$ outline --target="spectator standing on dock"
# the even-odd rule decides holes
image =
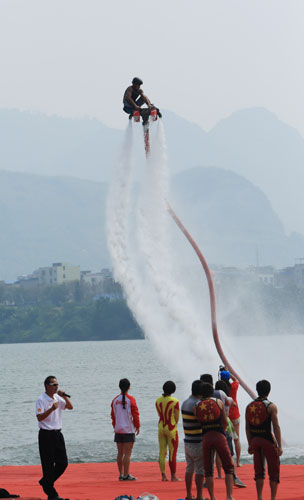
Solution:
[[[117,463],[119,471],[119,480],[132,481],[137,479],[129,473],[130,461],[135,439],[135,434],[138,435],[140,430],[140,424],[139,413],[135,398],[128,394],[130,383],[128,379],[125,378],[120,380],[119,386],[121,393],[112,400],[111,407],[111,415],[113,428],[115,433],[114,440],[117,446]]]
[[[241,454],[241,446],[239,437],[240,435],[240,414],[237,401],[237,394],[239,386],[239,383],[235,376],[228,371],[225,367],[220,367],[220,379],[226,382],[229,388],[229,395],[233,400],[235,404],[230,406],[229,417],[233,425],[235,431],[237,435],[237,437],[234,441],[236,456],[236,466],[239,467],[241,466],[240,460]],[[229,382],[231,378],[232,382]]]
[[[57,492],[54,487],[54,483],[63,473],[67,467],[68,462],[63,434],[61,433],[62,423],[62,411],[66,409],[72,410],[73,406],[68,396],[64,391],[58,390],[58,382],[55,376],[49,376],[44,380],[45,392],[36,400],[36,414],[38,422],[39,432],[38,440],[43,476],[39,482],[48,498],[48,500],[61,500]]]
[[[271,500],[275,500],[279,483],[280,467],[280,457],[283,453],[281,441],[281,433],[278,418],[278,411],[276,405],[268,400],[268,396],[272,387],[268,380],[261,380],[256,385],[256,389],[259,397],[249,404],[246,409],[246,432],[248,443],[248,452],[254,455],[254,465],[257,496],[257,500],[262,500],[262,494],[265,476],[265,467],[264,456],[267,460],[271,494]]]
[[[182,403],[181,411],[183,421],[185,456],[187,465],[185,474],[186,494],[186,500],[192,500],[192,488],[193,472],[195,475],[195,480],[197,493],[196,500],[203,500],[203,480],[204,476],[202,446],[202,430],[201,425],[194,414],[194,406],[201,397],[202,391],[202,382],[199,380],[195,380],[192,384],[191,396]]]
[[[215,388],[213,396],[222,400],[227,419],[228,424],[226,429],[225,434],[231,454],[233,460],[234,453],[233,446],[233,440],[239,439],[235,431],[232,423],[228,416],[231,404],[235,404],[232,398],[228,397],[229,391],[228,385],[222,380],[218,380],[215,385]],[[236,474],[236,467],[234,467],[234,485],[240,488],[247,487]],[[217,453],[216,456],[216,465],[218,472],[218,478],[221,478],[221,461]],[[221,394],[224,392],[226,395],[226,400],[221,399]]]
[[[213,397],[214,390],[212,385],[208,383],[202,383],[202,400],[196,403],[195,411],[197,419],[201,422],[202,430],[202,439],[203,461],[207,488],[210,496],[210,500],[215,500],[214,491],[213,472],[214,450],[219,454],[225,474],[226,496],[226,500],[233,500],[232,494],[233,484],[234,465],[232,459],[227,440],[224,433],[227,426],[227,418],[224,410],[224,406],[221,400]]]
[[[167,453],[167,449],[169,449],[169,464],[171,475],[171,481],[180,481],[176,476],[176,460],[178,445],[178,433],[177,426],[179,419],[179,400],[172,396],[176,389],[175,383],[171,381],[167,381],[163,386],[163,394],[155,401],[156,408],[159,418],[158,429],[159,451],[159,464],[163,481],[168,481],[166,474],[166,464],[165,462]]]

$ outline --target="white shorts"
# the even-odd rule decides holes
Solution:
[[[185,456],[187,465],[186,468],[186,473],[194,473],[197,475],[204,475],[202,447],[202,443],[192,443],[184,442],[185,452]]]

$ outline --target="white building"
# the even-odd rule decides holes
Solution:
[[[33,276],[38,278],[39,284],[46,285],[56,285],[65,283],[73,281],[80,281],[80,266],[73,266],[67,263],[53,263],[51,267],[43,267],[33,272]]]
[[[97,272],[93,273],[89,271],[85,271],[81,272],[81,280],[85,283],[91,286],[94,286],[101,285],[104,283],[105,279],[104,274],[101,272]]]

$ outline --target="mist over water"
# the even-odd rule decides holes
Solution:
[[[138,139],[133,128],[139,126],[130,122],[125,133],[125,140],[113,177],[109,193],[107,209],[107,233],[109,250],[112,258],[115,279],[122,284],[130,308],[166,368],[180,378],[179,382],[184,386],[185,395],[189,391],[191,382],[204,372],[211,372],[214,377],[221,362],[214,346],[211,327],[208,292],[205,277],[200,264],[190,245],[172,220],[167,209],[167,199],[170,203],[169,177],[167,168],[165,139],[162,121],[150,125],[151,154],[143,162],[143,169],[138,188],[134,189],[135,184],[132,157],[134,138]],[[219,333],[223,349],[232,366],[254,391],[257,379],[268,378],[272,384],[270,399],[278,405],[283,438],[290,449],[294,446],[304,449],[304,440],[302,431],[303,417],[303,404],[300,397],[299,373],[302,361],[297,346],[297,337],[267,336],[248,336],[236,337],[230,325],[225,325],[225,304],[223,304],[220,316]],[[238,398],[242,409],[251,400],[241,387]],[[241,296],[231,290],[234,295],[233,307],[238,307]],[[242,430],[242,442],[246,441]],[[259,321],[264,321],[261,314]]]

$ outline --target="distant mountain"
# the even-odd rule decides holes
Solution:
[[[108,184],[70,178],[40,176],[0,171],[0,242],[1,248],[0,271],[0,279],[13,280],[23,274],[28,274],[40,266],[45,266],[57,261],[66,261],[72,264],[80,264],[82,269],[98,270],[111,265],[107,249],[105,231],[105,204]],[[256,263],[256,255],[258,251],[261,265],[272,264],[278,266],[293,265],[295,257],[304,255],[304,237],[300,235],[286,236],[283,226],[264,194],[246,179],[227,170],[216,168],[206,168],[198,167],[181,172],[173,177],[170,201],[179,216],[185,223],[201,247],[209,263],[243,266]]]
[[[272,113],[261,107],[238,111],[218,123],[208,134],[198,126],[183,119],[170,111],[163,110],[163,121],[165,128],[168,150],[168,163],[171,174],[198,166],[206,166],[226,168],[245,177],[265,193],[288,232],[293,230],[304,233],[304,201],[302,193],[304,182],[304,139],[296,130],[282,122]],[[34,113],[1,109],[0,114],[0,168],[9,171],[23,172],[44,175],[75,177],[104,182],[108,182],[123,140],[124,131],[110,129],[97,120],[88,118],[71,119]],[[136,164],[143,165],[143,150],[141,125],[134,125]],[[126,127],[128,122],[126,115]]]
[[[256,265],[258,257],[260,265],[273,265],[277,267],[282,267],[294,264],[295,257],[304,255],[304,236],[294,233],[289,236],[286,235],[283,224],[273,210],[269,201],[263,192],[243,177],[228,170],[213,167],[205,168],[197,167],[175,175],[172,184],[172,201],[186,226],[198,243],[209,263],[241,266]]]
[[[237,111],[226,119],[219,122],[208,134],[207,146],[199,164],[216,166],[229,169],[245,177],[259,187],[268,197],[274,209],[278,214],[288,230],[296,230],[304,233],[304,220],[302,215],[304,207],[303,191],[304,181],[304,139],[295,128],[289,126],[278,119],[276,115],[262,108],[254,108]]]
[[[0,168],[9,171],[15,171],[43,175],[78,177],[84,179],[99,181],[110,179],[111,170],[116,158],[117,150],[121,141],[122,132],[107,127],[97,120],[88,118],[72,119],[55,116],[48,116],[40,113],[22,112],[15,110],[0,109]]]
[[[18,275],[28,274],[38,267],[48,265],[57,261],[65,261],[76,265],[80,264],[82,269],[91,268],[98,271],[102,267],[110,265],[106,244],[104,229],[105,223],[105,208],[106,184],[70,178],[46,177],[0,171],[0,245],[1,249],[0,270],[0,279],[11,280],[16,279]]]
[[[0,109],[0,167],[4,170],[44,175],[76,177],[89,180],[100,181],[109,181],[111,177],[111,172],[123,142],[124,131],[108,128],[96,119],[82,118],[73,119],[15,110]],[[200,127],[189,122],[170,112],[164,111],[163,115],[166,126],[167,139],[169,150],[169,160],[173,172],[179,171],[196,164],[202,156],[205,147],[202,138],[206,135]],[[135,147],[135,156],[137,163],[143,163],[144,150],[142,136],[142,125],[134,125]],[[126,128],[129,121],[126,114]]]

